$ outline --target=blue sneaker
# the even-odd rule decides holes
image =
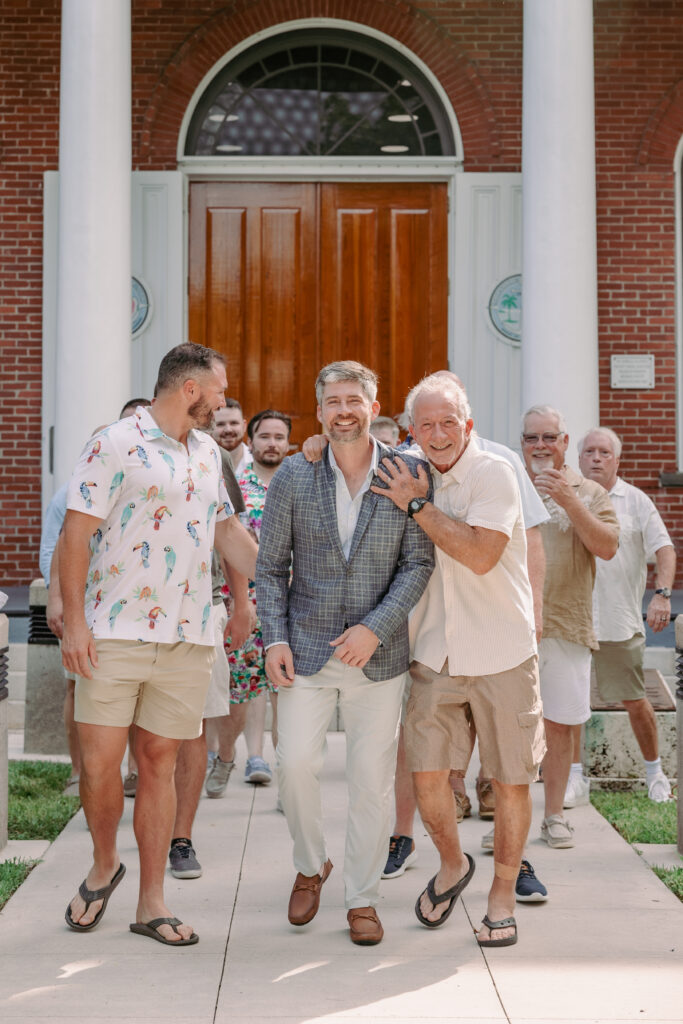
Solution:
[[[522,860],[515,888],[516,898],[517,902],[541,902],[546,900],[548,896],[547,889],[537,878],[533,868],[527,860]]]
[[[418,859],[413,838],[407,836],[391,835],[389,853],[385,868],[381,875],[383,879],[400,877],[406,869]]]
[[[270,783],[272,779],[272,771],[269,765],[263,758],[256,756],[248,757],[245,768],[244,781],[253,784],[266,785]]]

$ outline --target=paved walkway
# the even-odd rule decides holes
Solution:
[[[205,872],[200,880],[178,881],[168,875],[167,896],[175,914],[194,925],[202,940],[197,946],[174,950],[128,932],[135,908],[138,865],[132,830],[132,801],[126,801],[119,848],[129,873],[112,898],[101,925],[92,933],[77,935],[64,925],[63,912],[89,864],[89,836],[80,811],[0,915],[0,1021],[133,1024],[160,1020],[183,1024],[323,1024],[356,1021],[384,1024],[492,1024],[533,1022],[679,1022],[683,1020],[683,906],[590,806],[570,812],[578,844],[573,850],[550,851],[538,838],[542,786],[533,786],[534,822],[527,855],[551,893],[547,904],[517,905],[520,942],[513,947],[480,951],[471,932],[484,914],[493,858],[479,848],[487,823],[468,818],[461,828],[464,848],[476,857],[477,873],[446,926],[432,932],[420,926],[413,913],[414,900],[436,869],[436,855],[422,828],[418,832],[419,860],[403,877],[382,883],[380,914],[386,934],[381,946],[356,948],[348,939],[343,902],[342,868],[345,809],[344,735],[331,734],[324,789],[329,852],[336,866],[325,887],[320,912],[313,923],[297,930],[287,924],[286,907],[293,876],[290,842],[284,818],[275,809],[275,787],[253,789],[234,776],[222,801],[201,800],[194,841]]]

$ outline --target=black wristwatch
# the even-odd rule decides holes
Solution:
[[[655,590],[655,594],[662,596],[666,599],[670,599],[672,592],[670,588],[666,587],[660,588]]]
[[[407,507],[407,512],[409,517],[413,517],[422,510],[423,507],[428,503],[428,499],[425,497],[417,497],[410,500]]]

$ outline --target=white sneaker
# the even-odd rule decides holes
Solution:
[[[492,828],[489,832],[484,835],[481,840],[481,845],[482,849],[487,850],[494,850],[494,840],[495,828]]]
[[[650,800],[657,803],[663,803],[671,799],[671,786],[669,781],[663,772],[658,772],[648,784],[648,795]]]
[[[571,774],[568,781],[563,803],[563,808],[573,808],[582,805],[586,805],[590,803],[590,781],[585,777],[579,775]]]
[[[570,848],[574,846],[573,833],[573,827],[559,814],[555,814],[543,819],[541,826],[541,838],[552,848],[560,849],[565,848]]]

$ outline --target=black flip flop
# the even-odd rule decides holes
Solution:
[[[495,940],[490,938],[482,940],[477,937],[478,944],[482,947],[499,947],[512,945],[516,944],[518,940],[516,921],[514,915],[497,921],[491,921],[486,914],[482,920],[482,924],[489,928],[490,932],[500,929],[514,927],[514,935],[504,938]]]
[[[132,923],[128,926],[132,932],[148,937],[167,945],[172,946],[186,946],[196,944],[199,940],[198,936],[194,931],[188,939],[171,940],[164,937],[158,930],[161,925],[165,924],[169,925],[176,934],[180,934],[177,927],[183,923],[177,918],[162,917],[162,918],[153,919],[146,923]]]
[[[475,863],[469,854],[465,854],[469,863],[469,870],[458,883],[451,888],[440,894],[436,893],[434,888],[435,876],[430,880],[425,890],[420,895],[415,905],[415,912],[419,921],[427,927],[433,928],[438,927],[446,921],[452,912],[458,897],[470,882],[475,870]],[[449,906],[438,920],[430,920],[424,917],[420,908],[420,901],[425,892],[435,908],[440,903],[450,901]]]
[[[85,932],[93,929],[100,921],[106,909],[109,898],[122,879],[126,871],[126,866],[122,862],[108,885],[97,890],[89,890],[84,879],[79,888],[79,893],[86,905],[86,911],[93,902],[103,899],[103,903],[92,922],[83,926],[71,918],[71,904],[68,905],[65,914],[66,923],[73,931]]]

